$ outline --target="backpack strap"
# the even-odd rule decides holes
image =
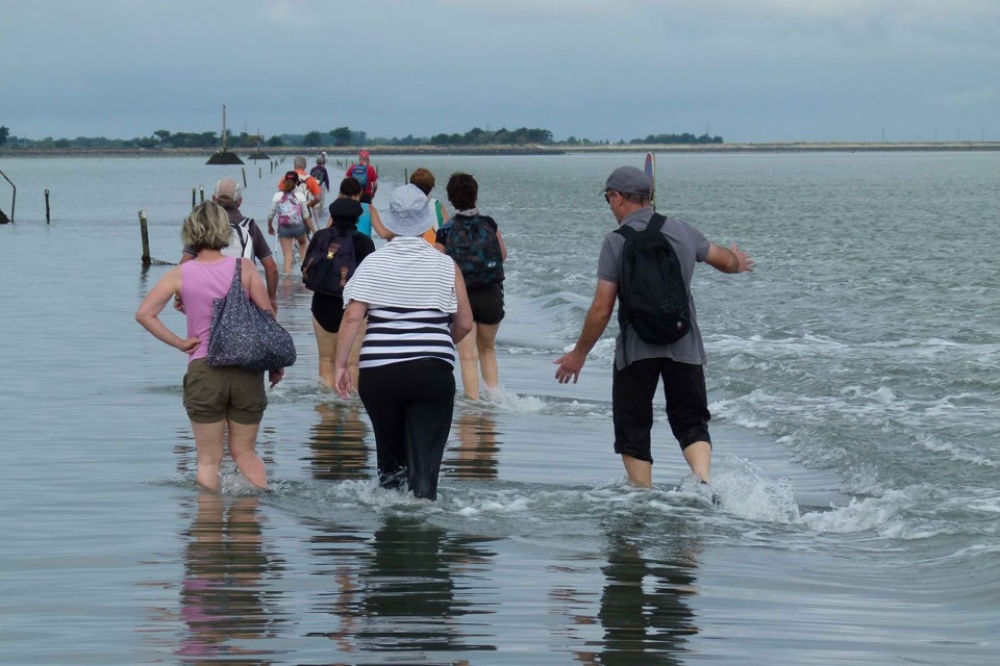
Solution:
[[[252,244],[252,237],[249,225],[252,220],[244,216],[240,221],[233,225],[232,225],[238,236],[241,244],[240,258],[244,257],[247,247]]]
[[[660,232],[667,218],[659,213],[654,213],[651,218],[646,228],[647,231],[656,232]]]
[[[663,226],[667,219],[666,217],[658,213],[654,213],[650,219],[644,231],[658,232],[661,231]],[[614,231],[627,239],[628,238],[640,232],[626,225],[622,225]]]

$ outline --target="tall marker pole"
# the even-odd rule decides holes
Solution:
[[[650,178],[652,182],[651,203],[655,213],[656,208],[656,201],[655,194],[656,190],[655,171],[655,154],[651,152],[646,153],[644,169],[646,173]]]

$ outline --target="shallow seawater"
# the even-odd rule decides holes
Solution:
[[[992,153],[888,154],[659,155],[659,209],[690,220],[718,243],[739,242],[758,262],[753,275],[728,276],[699,266],[694,291],[706,343],[718,505],[690,478],[660,410],[654,430],[654,490],[630,488],[611,446],[610,368],[614,323],[589,359],[578,384],[556,384],[552,361],[576,339],[592,294],[601,239],[615,225],[601,196],[603,179],[618,164],[641,164],[641,156],[377,158],[383,185],[376,205],[415,167],[428,166],[443,183],[457,169],[477,175],[482,209],[497,218],[508,245],[507,315],[498,337],[502,392],[481,402],[459,398],[436,504],[377,488],[371,425],[358,401],[343,401],[317,385],[308,292],[292,278],[279,285],[279,318],[294,336],[301,356],[270,397],[258,444],[270,474],[270,492],[255,494],[228,464],[221,496],[199,493],[193,481],[195,446],[180,401],[185,357],[149,336],[132,319],[140,299],[168,267],[142,268],[138,210],[147,211],[152,257],[173,262],[180,258],[179,225],[196,191],[233,172],[190,159],[3,159],[0,166],[18,186],[16,224],[0,226],[0,368],[0,440],[3,444],[0,664],[214,663],[267,664],[994,664],[997,646],[1000,558],[1000,417],[995,298],[1000,156]],[[276,180],[268,164],[248,165],[244,213],[262,220]],[[52,222],[45,224],[43,189],[51,191]],[[182,331],[184,317],[169,310],[163,320]],[[10,191],[0,188],[0,208],[8,209]]]

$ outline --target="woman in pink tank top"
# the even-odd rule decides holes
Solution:
[[[211,490],[218,490],[225,432],[229,432],[229,451],[240,471],[251,484],[260,488],[266,488],[266,469],[255,451],[256,437],[267,401],[262,372],[249,371],[236,367],[211,367],[206,361],[210,332],[213,301],[226,295],[233,281],[236,261],[242,261],[242,284],[252,300],[262,309],[270,310],[270,303],[264,283],[250,260],[223,256],[221,249],[227,246],[231,235],[228,218],[224,210],[214,202],[205,202],[194,209],[184,221],[181,233],[183,244],[197,250],[196,258],[170,270],[147,294],[136,313],[136,320],[159,340],[189,355],[188,369],[184,379],[184,405],[191,423],[197,449],[197,483]],[[166,327],[158,316],[173,296],[179,296],[187,319],[186,337],[181,338]],[[269,371],[269,379],[272,387],[282,379],[283,368]]]

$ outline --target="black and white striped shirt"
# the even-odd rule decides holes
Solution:
[[[425,358],[436,358],[447,362],[454,367],[456,360],[455,347],[451,337],[449,314],[436,310],[412,309],[393,307],[373,307],[368,310],[368,323],[360,354],[360,368],[368,368]]]
[[[452,259],[436,250],[420,237],[396,237],[362,262],[344,289],[345,308],[352,300],[368,304],[368,325],[361,351],[360,368],[367,368],[424,358],[438,358],[455,366],[456,356],[450,329],[450,313],[457,312],[457,297],[455,289],[456,269]]]

